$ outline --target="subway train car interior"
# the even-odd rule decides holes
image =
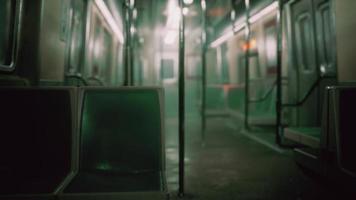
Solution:
[[[351,0],[0,0],[0,200],[125,200],[167,199],[205,200],[264,199],[277,200],[356,199],[356,83],[356,19],[354,15],[356,1]]]

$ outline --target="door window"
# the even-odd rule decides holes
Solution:
[[[2,0],[0,4],[0,69],[8,69],[12,68],[13,58],[14,60],[15,43],[14,45],[16,30],[15,32],[16,20],[16,5],[17,1],[11,0]]]
[[[312,20],[311,16],[307,13],[306,13],[299,16],[296,23],[296,40],[297,54],[297,58],[298,64],[303,71],[313,71],[313,66],[315,66],[314,53],[313,43]]]

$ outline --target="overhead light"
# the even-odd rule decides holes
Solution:
[[[202,11],[203,9],[205,12],[206,8],[206,2],[207,1],[203,0],[201,2]]]
[[[243,23],[239,22],[241,23],[235,23],[235,25],[233,29],[233,30],[235,33],[240,31],[241,30],[245,27],[246,23],[242,22]]]
[[[235,34],[234,33],[238,32],[244,28],[245,28],[246,24],[244,21],[239,20],[239,21],[234,24],[234,26],[233,31],[230,31],[226,33],[211,43],[210,47],[215,48],[217,47],[226,41],[231,37]],[[278,2],[275,2],[266,7],[256,14],[250,17],[249,19],[249,23],[251,23],[251,24],[257,21],[277,8],[278,8]]]
[[[134,20],[138,19],[137,18],[137,8],[134,8],[132,14]]]
[[[124,38],[123,34],[121,30],[114,19],[111,13],[106,5],[103,0],[95,0],[95,4],[96,4],[99,10],[102,14],[104,18],[107,22],[109,26],[114,33],[117,37],[119,40],[119,42],[124,43]]]
[[[210,47],[215,48],[217,47],[226,41],[234,35],[234,32],[231,30],[229,31],[228,32],[224,34],[220,37],[211,43]]]
[[[257,21],[274,10],[278,8],[278,1],[275,1],[275,2],[266,7],[256,14],[249,18],[249,23],[251,23],[251,24]]]
[[[189,11],[190,10],[186,7],[184,7],[182,11],[183,15],[187,15]]]
[[[133,9],[131,8],[134,8],[135,2],[135,0],[126,0],[126,4],[129,8]]]
[[[132,27],[131,25],[130,30],[131,35],[134,35],[136,33],[136,29],[133,25]]]
[[[183,0],[183,3],[187,5],[188,5],[192,4],[194,0]]]

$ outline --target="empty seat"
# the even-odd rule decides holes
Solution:
[[[0,132],[0,199],[10,199],[20,197],[31,197],[35,199],[46,199],[53,198],[55,194],[72,171],[72,164],[71,160],[73,135],[75,129],[74,112],[76,106],[76,102],[75,98],[76,92],[75,88],[3,88],[0,88],[0,96],[1,112],[0,119],[1,123]]]
[[[13,86],[26,86],[30,85],[29,81],[23,78],[17,76],[7,75],[1,75],[0,78],[0,86],[6,86],[4,87]]]
[[[273,125],[276,123],[275,106],[275,89],[272,89],[268,95],[260,101],[256,102],[250,102],[249,105],[248,121],[250,125]],[[237,119],[241,121],[245,119],[245,89],[242,87],[230,87],[227,92],[227,110],[230,116],[231,117]],[[259,96],[265,97],[266,93],[263,89]]]
[[[290,127],[285,129],[284,130],[284,136],[289,139],[300,144],[301,144],[314,148],[320,148],[320,140],[321,128],[319,127]]]
[[[64,199],[108,199],[112,198],[123,199],[165,199],[166,197],[164,142],[163,137],[162,94],[160,89],[154,88],[122,88],[86,87],[81,90],[82,101],[81,122],[80,127],[79,172],[63,191],[59,198]]]

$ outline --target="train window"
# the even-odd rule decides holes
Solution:
[[[14,61],[15,41],[16,38],[14,37],[16,33],[15,26],[17,22],[16,21],[16,7],[17,1],[11,0],[2,0],[0,4],[0,69],[7,70],[11,69],[13,67],[12,65]]]
[[[104,73],[104,78],[106,83],[110,83],[111,82],[112,68],[112,36],[108,30],[104,29],[103,36],[103,44],[104,46],[103,51],[101,55],[103,56],[102,64]]]
[[[122,50],[123,52],[122,46],[118,43],[116,43],[115,66],[116,70],[115,83],[116,81],[117,85],[121,85],[124,78],[123,77],[124,73],[122,73],[123,71],[123,61],[122,56],[123,58]]]
[[[174,78],[174,60],[170,59],[162,59],[161,62],[161,79],[170,79]]]
[[[314,61],[313,43],[312,20],[311,16],[307,13],[300,15],[297,21],[296,32],[296,39],[297,55],[297,59],[298,63],[302,70],[307,71],[313,71]]]
[[[318,8],[317,17],[316,16],[317,22],[318,33],[320,36],[318,42],[318,49],[321,67],[322,72],[326,73],[331,72],[335,72],[334,65],[333,66],[334,60],[331,36],[332,32],[331,25],[331,20],[330,16],[331,16],[329,4],[324,4]]]
[[[69,73],[76,73],[81,71],[80,67],[82,66],[81,60],[82,50],[83,52],[84,37],[83,32],[84,34],[84,2],[82,1],[74,0],[76,1],[72,1],[73,5],[74,12],[72,20],[72,28],[70,44],[69,65],[69,70],[68,68]]]
[[[101,76],[100,75],[100,70],[101,64],[100,60],[103,48],[102,40],[101,35],[101,24],[97,16],[95,19],[95,23],[93,39],[93,45],[94,47],[92,53],[93,65],[91,71],[92,69],[90,76],[95,77]]]
[[[224,43],[221,47],[221,77],[222,83],[229,83],[229,63],[227,53],[227,43]]]
[[[326,60],[327,62],[331,61],[329,60],[332,56],[330,48],[331,46],[331,38],[330,33],[331,35],[330,18],[330,11],[328,7],[325,9],[323,9],[321,15],[322,15],[323,23],[323,29],[322,33],[324,33],[323,36],[324,36],[323,40],[325,48],[323,49],[327,52],[325,54],[326,56]]]
[[[261,73],[259,60],[259,56],[257,52],[253,53],[252,52],[249,56],[249,80],[257,79],[261,78]]]
[[[273,20],[265,25],[264,34],[265,55],[266,57],[266,69],[267,75],[275,74],[277,65],[277,36],[275,20]]]
[[[239,54],[238,59],[238,82],[239,84],[243,84],[245,81],[245,55],[243,54]]]

